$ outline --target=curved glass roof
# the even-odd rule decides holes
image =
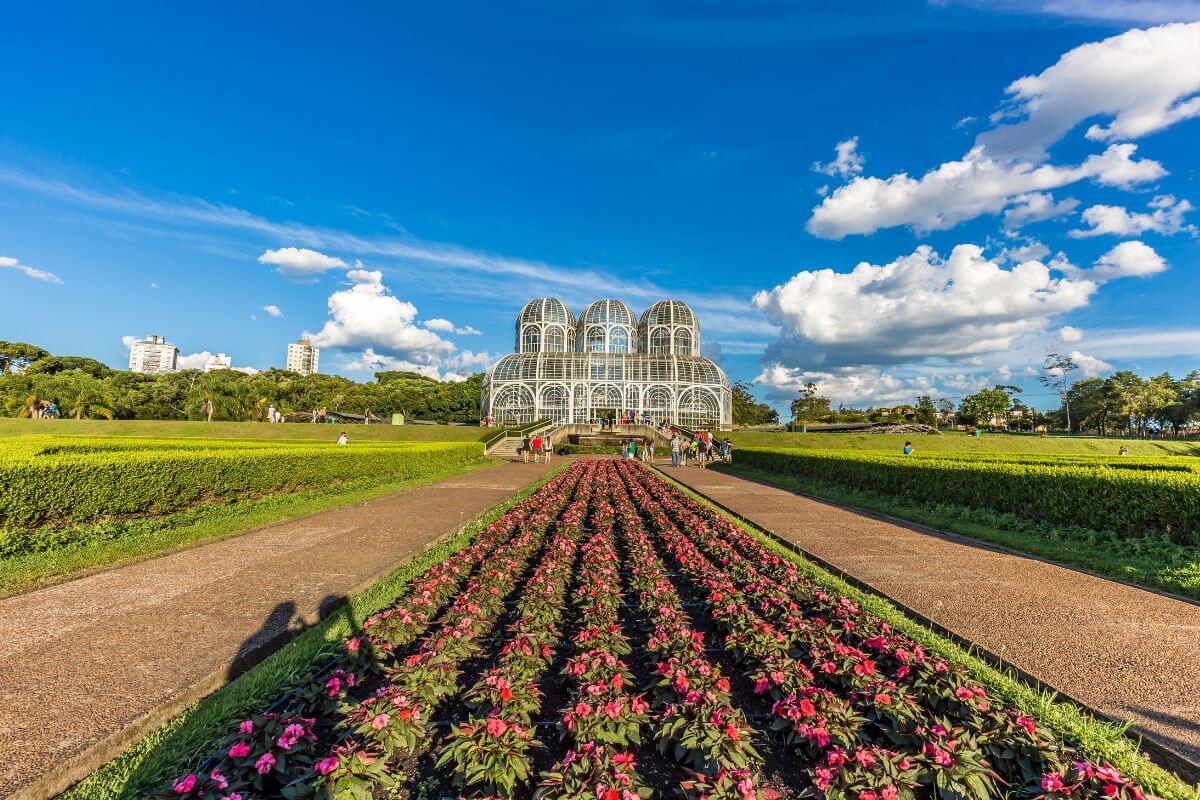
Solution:
[[[535,323],[553,323],[565,325],[574,325],[574,318],[572,313],[565,303],[555,298],[545,297],[532,300],[524,306],[518,316],[518,324]]]
[[[728,381],[723,371],[708,359],[700,356],[596,353],[562,352],[542,352],[538,353],[512,353],[501,358],[487,377],[492,381],[606,381],[681,384],[728,385]]]
[[[684,325],[698,328],[698,324],[694,313],[684,302],[676,300],[663,300],[653,304],[643,313],[640,322],[643,327],[662,325]]]
[[[602,299],[589,304],[579,317],[579,324],[596,324],[613,323],[631,326],[635,324],[636,318],[632,310],[623,302],[613,299]]]

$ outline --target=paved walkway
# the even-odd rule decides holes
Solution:
[[[1115,718],[1130,721],[1143,737],[1200,766],[1200,607],[1062,567],[880,519],[712,470],[666,468],[668,474],[730,509],[962,637],[973,642],[1069,696]]]
[[[299,520],[277,524],[259,530],[0,601],[0,775],[0,797],[51,797],[279,645],[288,630],[312,624],[337,601],[370,583],[547,472],[546,465],[508,463]]]

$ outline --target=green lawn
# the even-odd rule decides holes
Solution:
[[[1200,441],[1108,439],[1096,437],[1077,437],[1004,434],[987,434],[977,437],[958,432],[947,432],[940,435],[833,433],[810,433],[739,431],[729,435],[735,446],[755,446],[793,448],[887,450],[899,452],[906,441],[912,441],[918,452],[988,452],[1085,455],[1117,455],[1120,447],[1127,447],[1130,455],[1139,456],[1188,455],[1200,456]]]
[[[494,429],[482,429],[476,426],[428,425],[319,425],[294,423],[276,424],[249,422],[207,422],[148,420],[78,420],[64,419],[52,420],[0,418],[0,438],[30,435],[172,437],[189,438],[222,438],[304,440],[334,440],[344,431],[354,440],[389,441],[481,441],[496,433]]]

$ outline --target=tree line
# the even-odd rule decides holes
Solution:
[[[73,418],[262,421],[271,407],[284,414],[307,415],[314,409],[353,414],[370,414],[386,418],[397,412],[410,418],[451,422],[478,422],[482,377],[479,373],[462,382],[442,382],[411,372],[389,371],[375,373],[375,381],[358,382],[339,376],[318,374],[307,376],[281,369],[272,369],[248,375],[235,370],[188,370],[152,375],[116,370],[92,358],[54,355],[34,344],[0,341],[0,415],[31,418],[53,403],[61,416]]]

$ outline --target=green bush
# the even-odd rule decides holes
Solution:
[[[739,463],[780,474],[793,474],[858,490],[907,498],[921,502],[944,502],[1008,512],[1056,523],[1077,525],[1101,531],[1110,530],[1133,538],[1162,533],[1181,544],[1200,544],[1200,474],[1192,470],[1115,468],[1107,463],[1082,464],[1076,459],[1019,461],[1006,459],[918,458],[874,452],[795,450],[743,447],[735,452]]]
[[[204,442],[193,448],[165,447],[148,440],[142,447],[30,455],[0,459],[0,527],[24,527],[85,521],[110,516],[169,512],[204,500],[222,501],[239,496],[291,490],[368,476],[398,480],[483,458],[483,444],[468,442],[409,444],[356,444],[346,447],[330,444],[228,446]]]

